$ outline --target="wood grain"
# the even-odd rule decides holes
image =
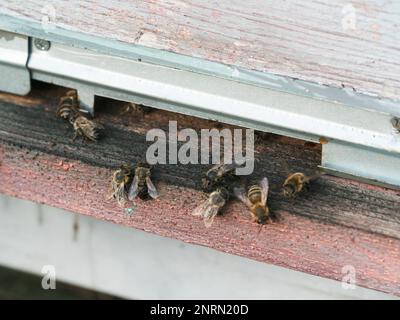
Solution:
[[[107,199],[112,170],[125,161],[141,161],[146,148],[145,132],[152,127],[166,128],[168,120],[177,120],[180,128],[190,127],[194,129],[220,127],[218,123],[157,110],[146,114],[120,114],[125,104],[99,98],[96,102],[96,115],[106,128],[104,138],[97,143],[78,141],[72,142],[73,133],[65,122],[55,117],[55,111],[58,99],[67,90],[34,82],[34,89],[30,96],[23,98],[0,93],[0,192],[9,195],[61,208],[191,243],[203,245],[222,251],[333,279],[342,280],[342,267],[349,265],[355,268],[358,285],[394,294],[400,295],[400,276],[399,195],[394,191],[358,183],[353,181],[324,176],[315,184],[310,192],[292,201],[282,198],[278,188],[285,177],[287,168],[312,172],[319,162],[320,146],[314,144],[272,135],[264,135],[258,141],[256,147],[256,171],[249,181],[256,181],[262,176],[268,176],[272,182],[272,190],[269,201],[271,209],[281,217],[278,221],[262,228],[251,221],[245,207],[237,201],[231,201],[221,216],[217,217],[211,228],[206,229],[202,221],[189,213],[206,197],[199,189],[200,178],[207,166],[197,165],[164,165],[155,167],[154,180],[161,195],[159,199],[152,201],[137,201],[122,209],[112,200]],[[127,208],[132,208],[133,214],[128,214]]]
[[[106,199],[112,169],[90,165],[78,160],[44,153],[27,148],[14,146],[2,141],[0,145],[0,175],[1,179],[0,192],[9,195],[61,208],[86,215],[194,244],[203,245],[225,252],[320,276],[338,280],[343,279],[342,267],[347,266],[355,267],[357,285],[393,294],[400,295],[400,241],[396,239],[317,221],[283,211],[279,222],[267,225],[262,228],[251,222],[242,205],[237,202],[231,203],[225,211],[224,215],[217,218],[211,228],[206,229],[202,221],[189,214],[204,197],[200,191],[157,181],[157,186],[162,196],[158,201],[136,201],[134,205],[130,204],[135,210],[130,216],[114,202]]]
[[[104,1],[92,0],[68,0],[52,1],[30,0],[0,0],[0,14],[40,22],[47,14],[57,27],[124,42],[168,51],[254,70],[287,76],[330,86],[351,88],[358,92],[393,99],[400,99],[400,23],[400,7],[397,2],[388,0],[339,0],[277,1],[250,0],[245,2],[237,0],[204,1],[154,0],[133,1],[123,0]],[[53,7],[55,11],[55,19],[50,15]]]

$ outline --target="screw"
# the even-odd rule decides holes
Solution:
[[[34,44],[37,49],[43,51],[47,51],[49,50],[51,45],[49,41],[43,39],[35,38],[34,40]]]
[[[391,123],[394,129],[395,129],[400,132],[400,119],[395,117],[391,119]]]

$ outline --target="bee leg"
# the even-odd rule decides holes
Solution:
[[[81,135],[84,137],[89,141],[95,141],[97,140],[93,137],[88,135]]]
[[[84,137],[83,131],[81,129],[77,129],[74,134],[73,141],[74,141],[79,137]]]

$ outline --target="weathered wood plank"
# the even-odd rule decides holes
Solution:
[[[180,128],[190,127],[195,129],[219,126],[213,122],[158,110],[145,115],[120,115],[120,103],[101,99],[97,101],[97,117],[106,127],[105,137],[97,143],[72,142],[72,133],[66,123],[54,117],[58,98],[66,89],[44,86],[36,83],[32,95],[22,98],[4,94],[0,96],[0,192],[6,194],[54,206],[188,242],[207,246],[226,252],[333,279],[342,280],[342,267],[349,265],[355,268],[357,285],[400,295],[400,246],[399,233],[399,198],[397,192],[328,176],[321,178],[310,193],[291,201],[284,200],[279,192],[279,187],[285,176],[287,168],[312,172],[318,163],[321,151],[318,145],[268,134],[256,147],[256,171],[251,180],[267,175],[273,183],[270,201],[271,209],[280,214],[280,221],[262,227],[252,222],[243,205],[233,200],[209,230],[204,227],[203,222],[190,214],[204,196],[199,190],[200,175],[206,168],[200,165],[156,166],[154,179],[161,194],[160,198],[154,201],[137,201],[131,205],[135,212],[130,216],[112,200],[107,200],[107,196],[112,170],[122,162],[142,160],[146,149],[145,132],[152,127],[166,128],[168,120],[177,120]]]
[[[158,182],[157,186],[162,196],[158,201],[136,201],[133,215],[128,215],[112,201],[108,201],[105,196],[107,192],[111,169],[93,166],[74,159],[57,156],[10,145],[2,141],[0,145],[0,192],[8,195],[46,204],[161,235],[178,239],[185,242],[207,246],[222,251],[320,276],[338,280],[343,279],[342,267],[351,265],[355,268],[357,285],[393,294],[400,295],[400,240],[368,233],[355,229],[319,222],[281,210],[281,220],[277,223],[267,225],[262,228],[250,221],[241,204],[236,202],[230,204],[223,215],[216,220],[211,228],[206,229],[202,221],[191,216],[190,212],[203,197],[199,191]]]
[[[270,1],[254,0],[244,2],[237,0],[208,1],[150,0],[138,1],[116,0],[110,1],[84,0],[41,1],[1,0],[0,14],[40,22],[45,15],[59,27],[101,37],[168,51],[255,70],[288,76],[335,87],[347,87],[355,91],[393,99],[400,99],[400,28],[398,22],[400,15],[400,7],[397,2],[382,0],[353,0],[319,1],[315,0],[282,2],[277,0]]]

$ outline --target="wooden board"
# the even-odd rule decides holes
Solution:
[[[272,183],[270,208],[282,217],[276,222],[262,228],[251,221],[245,207],[237,201],[232,201],[210,229],[206,229],[202,221],[190,214],[205,196],[199,189],[200,178],[207,166],[193,165],[159,166],[155,169],[154,180],[161,194],[160,200],[152,201],[137,201],[127,207],[133,207],[133,215],[107,198],[112,170],[124,162],[142,160],[146,147],[145,132],[152,127],[165,128],[169,119],[178,120],[179,127],[204,128],[220,127],[216,123],[157,110],[145,115],[120,115],[119,103],[102,99],[97,101],[97,118],[106,126],[105,137],[97,143],[72,142],[72,133],[66,123],[55,118],[55,111],[58,98],[66,90],[36,84],[33,93],[25,98],[2,94],[0,105],[0,192],[6,194],[58,207],[188,242],[207,246],[226,252],[333,279],[342,280],[342,267],[349,265],[355,267],[358,285],[400,295],[400,251],[399,212],[400,198],[395,191],[367,185],[348,180],[325,176],[315,183],[311,191],[292,201],[288,201],[281,196],[279,187],[285,176],[287,168],[312,172],[318,163],[321,149],[318,145],[272,135],[265,136],[256,146],[256,171],[250,180],[257,180],[262,176],[268,176]]]
[[[0,14],[38,22],[48,19],[59,28],[142,46],[159,49],[254,70],[287,76],[334,87],[342,87],[359,92],[392,99],[400,99],[400,24],[400,6],[394,1],[387,0],[321,1],[313,0],[303,1],[255,0],[247,1],[229,0],[211,1],[147,0],[139,1],[117,0],[100,2],[96,0],[48,1],[37,0],[21,1],[0,0]]]

